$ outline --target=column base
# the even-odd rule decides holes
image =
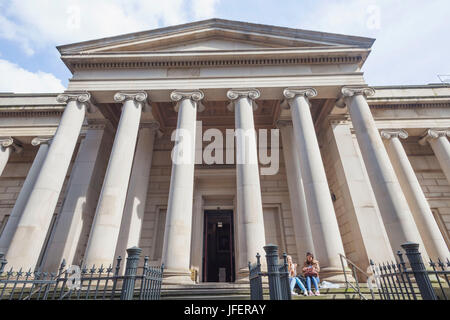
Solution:
[[[321,282],[325,280],[326,281],[334,283],[345,283],[345,277],[342,268],[329,267],[325,267],[320,269],[319,276]],[[347,280],[351,282],[354,282],[355,280],[350,269],[346,269],[346,272]]]
[[[196,283],[191,279],[191,275],[190,271],[164,270],[163,279],[163,285],[191,285]]]

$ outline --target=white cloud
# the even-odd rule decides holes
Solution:
[[[307,29],[361,36],[371,37],[376,39],[373,50],[364,66],[365,76],[368,83],[372,85],[395,84],[423,84],[433,82],[438,82],[437,74],[450,73],[450,63],[447,57],[450,50],[450,42],[442,39],[448,39],[448,22],[450,11],[450,2],[446,0],[436,0],[424,2],[419,0],[409,0],[406,6],[405,1],[393,0],[342,0],[340,1],[324,1],[316,2],[311,11],[303,13],[301,21],[297,27]]]
[[[212,18],[215,16],[215,11],[216,7],[220,0],[192,0],[192,7],[193,15],[196,20]]]
[[[58,79],[52,74],[40,71],[34,73],[24,69],[15,64],[3,59],[0,59],[0,92],[30,93],[45,92],[61,92],[65,90],[64,86],[62,84],[61,80]]]
[[[0,37],[18,42],[28,54],[32,54],[37,49],[47,46],[52,46],[140,31],[187,22],[192,16],[196,19],[209,18],[214,15],[216,6],[220,0],[148,0],[144,1],[138,0],[71,0],[67,1],[55,0],[9,0],[0,5]]]

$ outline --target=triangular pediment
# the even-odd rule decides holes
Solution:
[[[347,47],[370,48],[374,40],[369,38],[358,37],[272,26],[217,19],[202,21],[130,34],[71,44],[58,47],[62,55],[73,54],[99,53],[150,52],[182,52],[255,50],[273,48]]]

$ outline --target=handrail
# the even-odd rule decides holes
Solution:
[[[346,289],[348,289],[350,285],[358,294],[362,299],[367,300],[367,299],[361,292],[357,276],[356,271],[357,270],[364,275],[369,279],[371,277],[367,273],[360,268],[353,262],[342,254],[339,254],[344,275],[344,277],[346,285]],[[352,272],[356,283],[356,287],[348,280],[343,259],[345,259],[348,265],[352,266]],[[371,293],[372,299],[372,300],[376,300],[371,286],[368,286]]]

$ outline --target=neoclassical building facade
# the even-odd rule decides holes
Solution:
[[[361,69],[371,50],[374,39],[214,19],[204,21],[73,44],[58,47],[62,59],[73,75],[65,92],[52,94],[0,94],[0,249],[10,266],[55,271],[64,258],[68,264],[107,266],[118,256],[125,257],[127,248],[139,245],[154,264],[165,264],[165,283],[238,282],[247,280],[249,261],[254,261],[257,253],[264,254],[263,245],[273,243],[300,263],[308,250],[313,252],[322,265],[321,280],[342,281],[340,253],[365,270],[370,261],[390,261],[405,241],[418,242],[425,258],[449,258],[450,202],[450,85],[370,87],[365,81]],[[259,133],[239,139],[238,130]],[[258,161],[238,161],[243,154]],[[270,146],[268,153],[261,145],[265,140]],[[186,148],[177,152],[176,145]],[[215,160],[206,160],[205,153]]]

